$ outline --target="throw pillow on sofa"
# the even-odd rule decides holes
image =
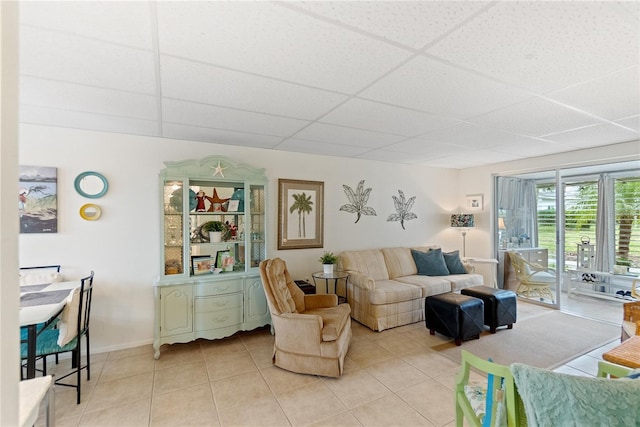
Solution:
[[[450,274],[465,274],[467,273],[463,264],[459,256],[459,252],[457,249],[456,251],[448,252],[443,253],[444,260],[446,264],[448,270]]]
[[[440,248],[437,249],[432,249],[427,252],[416,251],[412,249],[411,252],[418,271],[418,275],[437,276],[445,276],[450,274],[445,261],[444,257]]]

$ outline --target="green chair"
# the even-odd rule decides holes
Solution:
[[[515,385],[514,380],[509,367],[497,364],[478,357],[462,349],[461,369],[456,377],[455,388],[455,400],[456,426],[463,427],[463,420],[466,420],[468,425],[476,427],[483,426],[484,417],[491,416],[489,425],[494,426],[506,425],[512,427],[526,424],[526,418]],[[485,414],[486,406],[474,404],[474,394],[482,400],[486,397],[488,380],[484,381],[482,385],[475,385],[469,382],[470,373],[472,369],[484,375],[493,375],[493,388],[492,393],[494,397],[491,414]]]
[[[608,378],[620,378],[625,377],[632,373],[632,369],[619,365],[604,361],[598,361],[598,370],[597,377]]]

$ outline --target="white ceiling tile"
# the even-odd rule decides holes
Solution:
[[[636,1],[620,1],[616,3],[622,8],[621,13],[622,16],[629,18],[630,22],[636,25],[640,24],[640,2]]]
[[[20,122],[42,125],[46,125],[58,127],[77,128],[107,132],[126,134],[154,136],[160,136],[160,131],[157,121],[130,118],[130,117],[113,116],[100,114],[65,110],[28,105],[19,106]]]
[[[636,140],[640,139],[639,133],[630,131],[610,124],[601,124],[556,134],[543,137],[549,140],[579,148],[584,148],[596,146],[612,144]]]
[[[313,123],[296,134],[296,138],[313,141],[373,148],[381,147],[396,142],[405,138],[404,136],[399,136],[359,129],[320,123]]]
[[[356,157],[367,160],[374,160],[394,163],[413,164],[422,162],[428,159],[428,155],[401,152],[378,149],[370,151]]]
[[[314,89],[298,85],[184,60],[163,56],[161,57],[162,89],[163,96],[178,99],[253,111],[306,119],[314,119],[345,100],[346,96],[326,91]]]
[[[166,99],[163,102],[163,120],[167,122],[213,128],[285,137],[291,135],[310,122],[305,121],[239,110]]]
[[[317,87],[349,93],[355,93],[409,56],[407,51],[277,5],[269,2],[161,2],[157,4],[161,52],[245,71]]]
[[[291,3],[296,7],[375,35],[410,47],[414,49],[420,49],[486,6],[487,2],[478,1],[470,2],[433,1],[426,2],[404,1],[372,1],[360,2],[338,1],[304,1]]]
[[[111,42],[150,50],[152,46],[151,40],[150,2],[129,1],[21,1],[20,6],[20,23],[29,25]]]
[[[614,2],[552,1],[524,1],[520,2],[500,2],[428,50],[432,54],[468,68],[479,71],[513,84],[517,84],[540,93],[544,93],[597,77],[619,69],[637,64],[640,50],[639,28],[620,15],[620,6]]]
[[[455,153],[444,156],[435,157],[423,163],[423,164],[432,166],[460,168],[477,166],[494,163],[517,160],[526,157],[523,155],[496,152],[488,149],[482,149],[478,150],[459,150]]]
[[[29,76],[69,82],[147,94],[154,94],[156,89],[155,80],[155,67],[152,53],[75,36],[27,27],[22,27],[20,33],[21,52],[20,59],[20,74]]]
[[[482,125],[527,136],[540,136],[569,129],[573,129],[598,123],[598,120],[573,110],[541,98],[535,98],[516,105],[478,117],[470,119],[469,121]]]
[[[526,138],[522,138],[515,141],[510,142],[491,147],[488,150],[497,153],[503,153],[515,155],[522,157],[535,157],[569,151],[576,149],[574,147],[554,142],[538,139]]]
[[[455,126],[430,132],[423,135],[419,138],[429,141],[449,144],[472,148],[480,148],[494,146],[503,143],[516,140],[521,140],[523,137],[514,134],[480,126],[472,123],[460,123]]]
[[[92,87],[67,83],[58,82],[28,77],[20,77],[20,104],[68,110],[81,112],[150,120],[158,120],[158,115],[156,99],[152,96]]]
[[[273,136],[261,135],[201,127],[167,123],[163,124],[163,136],[171,138],[205,142],[213,142],[222,144],[260,148],[274,148],[283,138]]]
[[[456,118],[463,119],[479,115],[533,97],[529,93],[453,67],[434,60],[423,57],[417,57],[408,62],[358,95],[360,97],[417,109],[427,112],[447,115]]]
[[[436,117],[428,114],[360,99],[351,99],[326,115],[319,121],[327,123],[400,135],[409,136],[415,136],[432,130],[454,125],[457,121],[450,119]]]
[[[418,165],[432,167],[452,169],[461,169],[473,167],[481,166],[486,163],[476,161],[472,157],[454,156],[447,156],[445,157],[435,158],[429,159],[423,162],[417,163]]]
[[[432,157],[441,157],[458,153],[462,151],[460,147],[442,143],[432,142],[419,138],[414,138],[396,143],[385,147],[385,151],[394,151],[412,154],[423,155],[428,155]]]
[[[281,150],[323,155],[347,157],[353,157],[368,151],[367,148],[321,142],[296,139],[292,138],[284,141],[275,148]]]
[[[633,129],[637,131],[640,131],[640,115],[636,115],[636,116],[629,117],[615,121],[617,123],[628,128]]]
[[[585,83],[576,85],[547,95],[547,97],[572,106],[606,119],[613,120],[640,114],[640,67],[634,66]]]

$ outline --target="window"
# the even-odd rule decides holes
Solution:
[[[615,184],[615,216],[616,220],[615,235],[615,245],[616,265],[623,267],[630,267],[630,272],[640,273],[640,177],[633,177],[635,178],[616,179]]]

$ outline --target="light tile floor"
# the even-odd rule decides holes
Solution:
[[[217,341],[198,340],[192,343],[163,346],[160,360],[154,360],[151,345],[92,355],[91,381],[83,381],[82,403],[76,406],[74,389],[56,387],[56,425],[61,426],[299,426],[379,426],[392,425],[415,426],[454,426],[453,387],[458,365],[429,348],[446,341],[441,335],[430,336],[422,322],[377,333],[353,321],[353,340],[347,357],[344,375],[339,379],[296,374],[271,366],[273,337],[264,329]],[[622,310],[620,302],[594,301],[588,297],[572,297],[565,302],[566,311],[619,324]],[[557,371],[580,375],[595,375],[602,352],[618,344],[614,341],[604,348],[595,350],[560,367]],[[531,304],[519,303],[519,320],[536,310]],[[66,359],[52,368],[54,372],[66,370],[70,361]],[[42,416],[37,425],[44,425]]]

